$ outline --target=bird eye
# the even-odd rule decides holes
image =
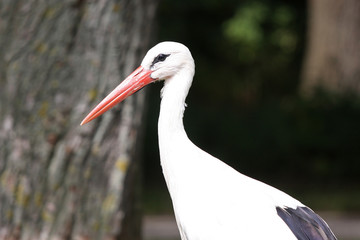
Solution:
[[[159,54],[156,58],[157,61],[163,61],[170,55],[160,54]]]
[[[161,62],[165,61],[168,56],[170,56],[170,54],[159,54],[159,55],[155,57],[151,65],[152,66],[157,63],[160,62]]]

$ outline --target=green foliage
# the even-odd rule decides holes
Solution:
[[[237,44],[240,59],[244,61],[247,60],[256,58],[256,52],[260,49],[263,44],[264,40],[264,32],[262,28],[262,25],[266,19],[269,10],[266,5],[259,2],[252,2],[237,10],[235,16],[227,21],[224,25],[224,33],[226,38],[233,42]]]
[[[297,34],[291,26],[294,20],[294,15],[290,7],[283,5],[273,6],[263,1],[252,1],[245,4],[237,9],[235,15],[224,23],[224,35],[227,40],[235,44],[240,61],[250,62],[255,60],[270,48],[276,48],[278,51],[277,55],[286,55],[291,54],[295,51],[298,38]]]

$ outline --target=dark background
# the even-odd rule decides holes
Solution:
[[[253,1],[187,0],[163,0],[160,4],[158,12],[158,28],[154,42],[170,40],[180,42],[188,46],[194,57],[196,66],[195,78],[187,100],[188,106],[185,113],[184,122],[189,138],[198,146],[232,166],[240,172],[279,188],[317,209],[360,211],[360,180],[359,175],[360,159],[360,100],[355,94],[335,94],[319,88],[312,97],[304,97],[299,90],[303,60],[306,47],[307,11],[306,1],[264,0]],[[161,83],[150,87],[148,115],[145,138],[144,157],[145,211],[168,212],[171,208],[161,171],[157,141],[157,120],[159,109]]]

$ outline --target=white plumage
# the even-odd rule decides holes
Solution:
[[[164,80],[158,128],[160,155],[163,172],[171,197],[177,222],[182,240],[213,240],[225,239],[229,240],[252,239],[272,239],[276,240],[309,239],[336,239],[324,221],[303,204],[284,193],[270,186],[241,174],[223,162],[205,152],[192,143],[188,138],[183,125],[183,115],[185,107],[185,100],[193,79],[195,67],[194,61],[188,48],[179,43],[171,42],[163,42],[150,49],[144,58],[139,68],[122,83],[85,118],[82,124],[92,120],[148,83],[159,80]]]

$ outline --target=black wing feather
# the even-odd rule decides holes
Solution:
[[[327,224],[323,219],[309,208],[307,207],[298,207],[295,209],[287,207],[284,208],[280,207],[276,207],[277,213],[288,226],[297,238],[299,240],[336,240],[336,238]]]

